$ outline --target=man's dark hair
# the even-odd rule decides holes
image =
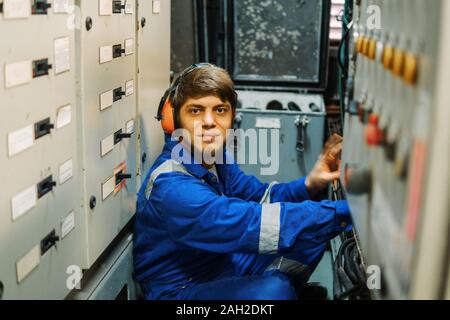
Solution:
[[[191,71],[182,73],[179,78],[174,81],[179,82],[171,98],[171,102],[172,106],[175,110],[175,117],[176,127],[179,127],[179,113],[182,106],[186,103],[189,98],[195,99],[207,96],[214,96],[225,102],[230,103],[234,113],[237,103],[237,97],[235,91],[234,84],[227,71],[221,68],[211,64],[203,64],[200,66],[195,68]]]

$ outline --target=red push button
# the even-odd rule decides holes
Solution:
[[[371,114],[368,119],[368,123],[365,129],[365,135],[366,143],[370,146],[378,146],[382,144],[383,138],[383,131],[378,125],[378,115],[374,114]]]

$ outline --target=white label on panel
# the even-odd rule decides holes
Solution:
[[[61,225],[61,237],[62,239],[66,237],[75,227],[75,213],[73,210],[69,215],[62,220]]]
[[[32,60],[27,60],[29,61],[25,61],[8,64],[5,65],[5,84],[6,88],[8,88],[16,86],[30,82],[32,79]]]
[[[17,220],[18,218],[22,216],[36,205],[37,201],[37,189],[35,184],[15,196],[11,199],[12,213],[12,217],[13,221]]]
[[[100,111],[102,111],[112,106],[113,104],[113,90],[112,90],[105,92],[100,95]]]
[[[72,114],[71,109],[71,105],[67,105],[60,108],[57,112],[57,116],[56,125],[57,129],[59,129],[71,123],[71,116]]]
[[[4,0],[3,3],[3,8],[4,18],[7,19],[13,19],[26,18],[31,16],[31,0]]]
[[[73,177],[73,160],[71,159],[63,163],[59,168],[59,182],[61,186],[63,184]]]
[[[153,13],[155,14],[159,14],[161,10],[161,4],[160,0],[153,0]]]
[[[133,79],[128,81],[125,84],[125,96],[129,96],[133,94],[134,94],[134,81]]]
[[[114,192],[115,186],[115,178],[114,176],[110,178],[102,184],[102,200],[104,200]]]
[[[15,131],[8,134],[8,149],[10,157],[24,150],[29,148],[33,145],[34,139],[33,126],[31,125],[24,128]]]
[[[68,13],[69,9],[69,0],[54,0],[53,2],[54,9],[54,13]]]
[[[132,119],[127,122],[126,123],[126,133],[132,134],[133,132],[134,134],[134,119]]]
[[[101,141],[101,157],[105,156],[107,154],[113,150],[114,146],[114,134],[111,135]]]
[[[36,245],[35,247],[30,250],[27,254],[18,261],[16,263],[17,281],[20,283],[24,279],[39,265],[40,261],[40,256],[41,254],[39,245]]]
[[[113,47],[111,46],[102,46],[104,47],[100,47],[100,64],[108,62],[113,60]]]
[[[278,118],[256,118],[256,122],[255,127],[257,128],[276,129],[280,129],[281,127],[281,120]]]
[[[134,39],[130,38],[132,39],[126,39],[125,42],[125,54],[126,56],[130,55],[134,53],[134,47],[133,49],[134,43]]]
[[[126,0],[125,5],[125,14],[133,14],[133,4],[131,0]]]
[[[58,74],[70,70],[70,41],[69,37],[64,37],[55,40],[54,45],[55,67],[55,73]]]
[[[101,16],[105,16],[112,15],[113,11],[113,1],[111,0],[99,0],[99,15]]]

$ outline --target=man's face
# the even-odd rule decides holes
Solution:
[[[181,127],[189,133],[195,151],[214,155],[217,150],[221,149],[226,142],[227,129],[231,129],[233,118],[233,111],[231,105],[227,102],[223,102],[220,98],[213,96],[207,96],[198,99],[190,98],[186,102],[181,108],[179,114]]]

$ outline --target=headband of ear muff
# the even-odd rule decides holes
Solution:
[[[184,70],[181,74],[165,92],[159,103],[157,116],[154,118],[161,122],[162,130],[167,134],[172,134],[176,128],[175,110],[172,105],[171,100],[173,97],[179,84],[184,77],[193,71],[199,68],[206,66],[212,66],[208,63],[201,63],[197,64],[194,64]],[[238,93],[234,92],[234,101],[231,101],[232,105],[235,106],[237,102],[237,94]]]

